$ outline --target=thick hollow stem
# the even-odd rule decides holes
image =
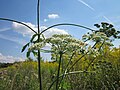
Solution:
[[[38,50],[38,74],[39,82],[39,86],[40,90],[42,90],[42,86],[41,73],[41,59],[40,50]]]
[[[38,70],[39,82],[39,86],[40,90],[42,90],[42,84],[41,71],[41,54],[39,49],[38,51]],[[38,32],[38,42],[40,42],[40,33],[39,35],[40,31],[40,19],[39,14],[40,16],[40,9],[39,11],[40,5],[40,0],[38,0],[37,9],[37,18]]]

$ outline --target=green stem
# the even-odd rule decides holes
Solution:
[[[86,72],[90,66],[94,61],[96,58],[94,58],[88,65],[86,69],[85,68]],[[106,40],[104,40],[99,48],[98,52],[99,50],[100,52],[101,47],[104,45],[105,41]]]
[[[60,69],[62,59],[62,55],[63,55],[62,51],[60,51],[60,55],[59,62],[58,70],[56,82],[56,90],[60,89],[59,88],[59,81]]]
[[[42,86],[41,73],[41,60],[40,56],[41,58],[40,51],[39,49],[38,52],[38,72],[39,82],[39,86],[40,90],[42,90]]]
[[[39,49],[38,52],[38,69],[39,83],[39,89],[42,90],[42,84],[41,71],[41,54]],[[40,6],[40,0],[38,0],[37,7],[37,18],[38,32],[38,42],[40,42],[40,33],[39,35],[40,31],[40,16],[39,18],[40,12],[40,8],[39,10]]]
[[[69,66],[72,59],[75,54],[76,50],[71,56],[69,60],[68,64],[67,64],[62,77],[60,83],[61,83],[64,78],[67,71],[68,67]]]
[[[80,60],[86,55],[90,52],[88,50],[86,53],[82,55],[79,59],[74,62],[68,70],[68,73],[70,69],[71,70],[72,69],[75,64],[76,66],[76,63]],[[92,48],[94,48],[97,44],[99,42],[96,42],[93,46]]]
[[[94,30],[85,26],[80,25],[76,24],[64,23],[60,23],[62,24],[56,24],[49,27],[42,31],[41,31],[40,35],[41,34],[50,29],[51,28],[58,26],[74,26],[79,27],[90,30],[91,31],[97,31],[95,30]]]
[[[98,52],[99,51],[100,51],[106,40],[104,40],[99,48]]]

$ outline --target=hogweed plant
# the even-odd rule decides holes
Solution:
[[[41,31],[40,28],[40,0],[38,0],[37,9],[37,25],[38,31],[36,31],[33,29],[28,25],[22,22],[16,20],[4,18],[0,18],[0,20],[4,20],[14,22],[21,24],[25,26],[31,30],[35,33],[27,44],[22,48],[22,53],[28,46],[28,50],[26,54],[26,55],[29,59],[31,52],[38,60],[38,73],[39,85],[39,89],[42,90],[42,85],[41,66],[41,52],[46,53],[51,53],[52,57],[58,64],[57,74],[56,74],[55,78],[50,85],[48,89],[49,90],[51,89],[55,82],[55,90],[63,90],[64,79],[66,75],[76,74],[81,73],[87,72],[90,73],[94,73],[94,71],[87,71],[87,70],[92,63],[99,54],[102,49],[104,48],[103,46],[105,45],[112,46],[112,40],[117,38],[118,39],[120,38],[119,33],[120,35],[120,31],[116,31],[112,24],[107,24],[109,23],[102,22],[101,25],[97,24],[94,25],[98,28],[95,30],[94,30],[85,26],[80,25],[76,24],[71,24],[67,23],[57,24],[51,26]],[[69,26],[74,26],[90,30],[90,32],[84,35],[83,34],[82,40],[76,39],[72,37],[73,36],[67,34],[65,35],[53,35],[53,36],[49,38],[45,38],[43,33],[54,27],[59,26]],[[92,53],[94,58],[93,61],[89,63],[88,67],[83,71],[72,71],[73,67],[84,57]],[[50,44],[51,46],[51,50],[44,50],[43,47],[45,47],[46,44]],[[71,60],[77,56],[78,53],[81,56],[74,61]],[[87,41],[91,41],[93,44],[94,42],[93,46],[87,44]],[[64,57],[66,56],[70,58],[65,59]],[[98,54],[95,54],[96,53]]]
[[[27,53],[27,57],[29,57],[31,52],[35,55],[33,56],[35,56],[39,57],[37,52],[35,51],[37,50],[41,50],[41,51],[46,53],[51,52],[49,53],[54,53],[58,56],[59,54],[58,67],[58,72],[56,78],[56,90],[60,89],[59,88],[59,78],[60,74],[61,62],[63,61],[62,59],[62,55],[67,52],[68,54],[68,51],[73,50],[71,51],[76,51],[78,47],[79,48],[83,48],[80,46],[84,46],[84,43],[82,41],[72,38],[72,36],[68,35],[53,35],[53,37],[46,39],[45,38],[43,34],[43,33],[51,28],[55,27],[56,26],[67,25],[76,26],[91,30],[93,31],[93,30],[84,26],[79,25],[75,24],[69,24],[66,23],[62,24],[58,24],[51,26],[44,30],[39,34],[40,36],[41,34],[42,38],[40,38],[40,42],[36,42],[38,41],[34,38],[38,35],[37,34],[33,35],[29,43],[28,43],[23,47],[22,51],[24,51],[27,46],[29,46],[30,42],[31,44],[30,48],[29,48]],[[47,44],[45,43],[51,44],[53,46],[52,49],[53,50],[47,50],[41,49]],[[53,82],[50,86],[50,89],[52,84],[53,86]],[[71,57],[70,61],[68,62],[70,62],[72,58]],[[71,63],[68,63],[67,67],[69,64]],[[63,68],[62,69],[63,71]]]
[[[36,34],[34,35],[33,36],[33,37],[37,35],[38,37],[37,41],[35,42],[34,43],[38,43],[41,42],[40,39],[40,0],[38,0],[37,5],[37,20],[38,32],[37,32],[28,25],[20,21],[15,20],[6,18],[0,18],[0,20],[4,20],[14,22],[21,24],[25,26],[31,30]],[[37,51],[38,59],[38,73],[40,86],[40,90],[42,90],[42,81],[41,78],[42,80],[41,75],[41,64],[40,63],[41,59],[40,56],[41,58],[40,54],[40,50]],[[27,46],[29,46],[30,43],[28,43],[23,47],[22,52],[23,52]],[[29,57],[30,53],[31,52],[27,52],[27,57]],[[32,40],[31,39],[31,43],[33,43]],[[37,52],[33,53],[36,54],[36,53]]]

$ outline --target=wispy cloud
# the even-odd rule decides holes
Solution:
[[[12,29],[10,28],[2,28],[1,30],[0,28],[0,32],[6,31]]]
[[[4,35],[0,34],[0,38],[14,42],[21,45],[23,45],[27,42],[25,40],[15,37],[7,36],[9,35]]]
[[[103,18],[107,20],[109,23],[114,24],[109,18],[103,15]]]
[[[93,11],[95,11],[95,9],[91,6],[82,0],[77,0],[86,6]]]
[[[94,9],[93,7],[82,0],[77,0],[86,6],[93,11],[96,11],[95,7]],[[102,17],[109,22],[113,24],[114,24],[109,18],[104,15]]]

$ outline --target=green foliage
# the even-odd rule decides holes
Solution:
[[[0,90],[39,90],[38,76],[37,72],[38,74],[38,71],[37,62],[30,61],[26,61],[26,62],[17,63],[12,65],[13,66],[10,66],[7,68],[0,69]],[[43,62],[45,63],[41,63],[42,67],[42,72],[43,78],[42,76],[43,88],[45,90],[47,90],[48,87],[51,82],[51,79],[55,79],[53,77],[53,75],[57,73],[56,72],[57,63],[53,63]]]
[[[28,45],[29,47],[29,43],[25,44],[27,45],[24,45],[21,52],[23,52],[27,47]]]
[[[61,83],[59,87],[60,90],[117,90],[120,86],[120,63],[119,65],[120,59],[120,49],[118,48],[114,48],[112,49],[108,49],[104,50],[104,54],[100,54],[95,58],[92,55],[92,53],[88,55],[85,57],[73,67],[72,71],[80,71],[76,73],[66,74],[63,81]],[[16,63],[6,68],[1,68],[0,71],[0,90],[39,90],[38,75],[38,71],[37,62],[31,61],[25,61],[27,62]],[[43,62],[41,63],[42,71],[42,78],[43,88],[44,90],[48,90],[48,88],[50,85],[56,78],[58,63],[54,62]],[[55,90],[55,85],[52,86],[51,90]],[[96,59],[91,63],[89,67],[88,68],[89,63],[94,59]],[[88,70],[87,71],[83,71],[87,66]],[[75,58],[75,59],[79,58],[79,56]],[[61,78],[60,79],[61,81]]]

